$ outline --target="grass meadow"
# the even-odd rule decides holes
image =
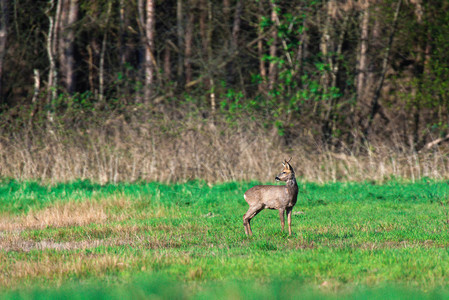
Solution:
[[[73,298],[77,299],[146,298],[195,299],[212,298],[235,299],[314,298],[318,297],[362,299],[369,298],[447,298],[449,294],[449,182],[424,179],[414,182],[392,179],[381,184],[373,182],[349,183],[299,183],[300,194],[293,214],[292,237],[281,230],[277,211],[264,210],[252,220],[253,238],[245,237],[242,220],[247,207],[242,194],[257,182],[209,184],[201,181],[173,184],[151,183],[123,183],[102,185],[87,181],[53,184],[5,179],[0,182],[0,298]]]

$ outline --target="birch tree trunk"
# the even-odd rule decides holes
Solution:
[[[144,97],[146,102],[149,101],[152,93],[155,75],[156,64],[153,52],[155,43],[155,0],[147,0],[146,5],[146,12],[145,35],[146,40],[145,43],[145,93]]]
[[[60,14],[60,8],[61,2],[57,1],[56,16],[51,15],[55,5],[54,0],[49,0],[49,7],[46,13],[49,20],[49,25],[47,37],[47,53],[49,61],[49,68],[47,86],[47,102],[50,108],[48,112],[48,116],[51,122],[52,116],[51,109],[53,102],[56,98],[57,93],[56,89],[58,76],[55,59],[56,52],[57,30],[55,19],[58,19]]]
[[[68,19],[68,23],[66,27],[66,32],[67,36],[66,41],[67,48],[66,49],[67,64],[66,71],[67,69],[66,75],[67,89],[69,93],[75,92],[76,87],[75,64],[76,66],[74,49],[75,41],[75,33],[74,26],[78,19],[78,15],[79,5],[78,0],[71,0],[70,5]]]
[[[3,63],[6,51],[6,42],[8,34],[8,30],[9,18],[8,20],[9,13],[8,0],[0,0],[0,99],[3,99],[2,94],[2,87]]]
[[[368,59],[367,57],[369,34],[369,1],[365,0],[362,3],[362,9],[360,27],[361,32],[360,39],[360,43],[359,58],[357,64],[356,90],[356,95],[357,103],[361,104],[365,102],[365,97],[367,88],[366,84],[367,68],[367,63]]]

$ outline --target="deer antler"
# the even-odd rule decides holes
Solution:
[[[290,159],[287,161],[285,158],[283,163],[282,161],[282,165],[285,167],[287,163],[288,165],[292,158],[291,156]]]

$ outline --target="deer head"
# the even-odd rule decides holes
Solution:
[[[286,160],[282,163],[284,168],[283,169],[281,173],[274,179],[277,181],[286,181],[294,177],[294,173],[295,174],[293,169],[289,163],[291,161],[291,157],[288,161]]]

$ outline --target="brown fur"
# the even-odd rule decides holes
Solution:
[[[248,210],[243,217],[243,222],[246,235],[252,235],[252,232],[250,224],[251,219],[255,217],[258,213],[264,209],[278,209],[281,222],[282,230],[284,230],[284,214],[287,212],[289,235],[291,235],[291,220],[292,210],[297,201],[298,189],[295,177],[295,173],[289,162],[285,160],[283,164],[284,166],[283,170],[275,179],[287,182],[285,186],[281,186],[261,185],[255,186],[245,192],[244,197],[249,206]]]

